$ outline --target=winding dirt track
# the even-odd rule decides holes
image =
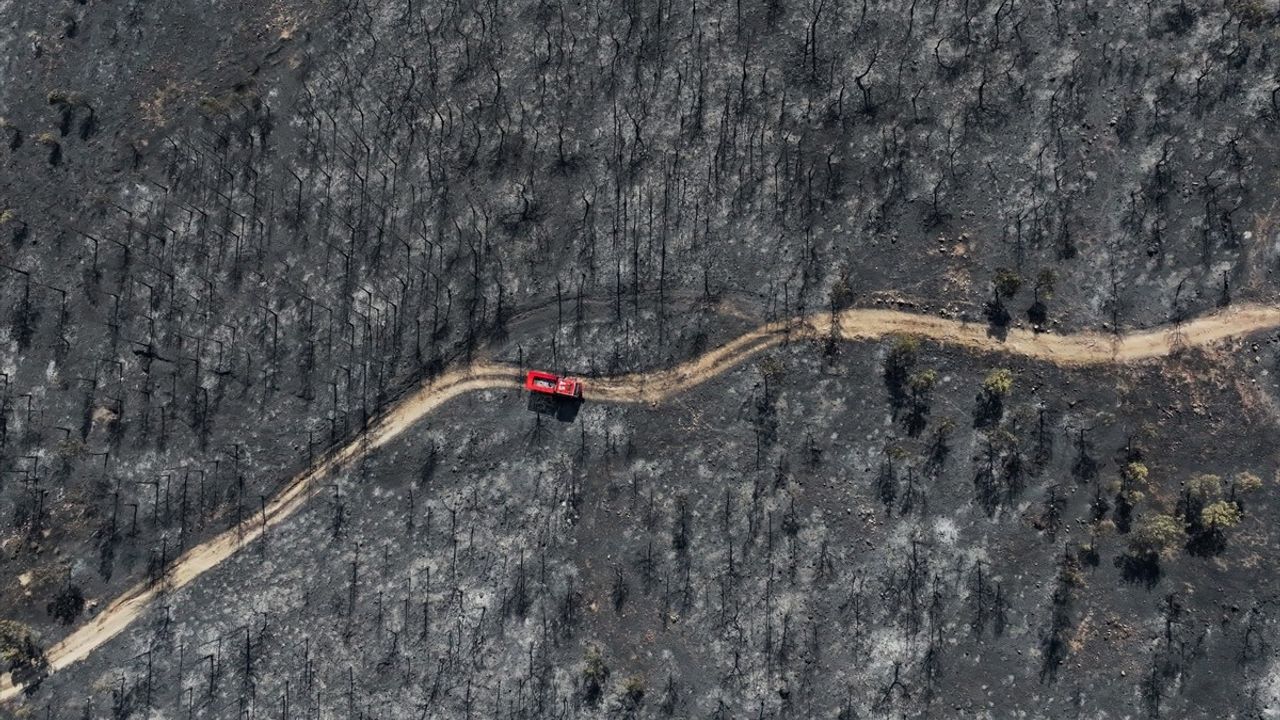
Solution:
[[[850,341],[875,339],[894,334],[906,334],[975,351],[1016,355],[1064,366],[1081,366],[1123,363],[1167,356],[1180,348],[1210,345],[1231,338],[1280,327],[1280,307],[1242,305],[1173,327],[1116,335],[1085,333],[1066,335],[1040,334],[1013,328],[1003,340],[989,335],[985,325],[892,310],[850,309],[833,316],[827,313],[764,325],[694,359],[665,370],[589,379],[585,384],[586,400],[616,403],[656,403],[708,381],[766,349],[794,339],[837,338]],[[161,585],[137,584],[47,651],[48,672],[55,672],[80,660],[132,624],[160,592],[182,588],[288,518],[314,495],[328,474],[388,443],[441,405],[465,393],[488,389],[517,389],[523,386],[518,367],[479,361],[470,366],[445,373],[400,399],[362,435],[335,449],[311,467],[292,478],[260,514],[185,552],[174,561]],[[0,703],[14,698],[23,690],[6,675],[0,677]]]

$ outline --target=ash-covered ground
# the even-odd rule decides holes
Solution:
[[[1274,617],[1275,333],[1140,364],[1066,370],[999,354],[1000,337],[1012,326],[1106,333],[1161,326],[1248,302],[1274,304],[1280,239],[1274,224],[1280,96],[1280,8],[1274,0],[1145,3],[969,0],[666,2],[183,1],[0,0],[0,659],[30,691],[3,711],[29,717],[542,717],[620,714],[690,716],[1265,717],[1280,712]],[[172,595],[82,663],[50,673],[42,653],[135,582],[160,583],[177,554],[257,513],[292,475],[363,429],[409,387],[482,356],[591,376],[671,367],[768,320],[850,307],[891,306],[990,326],[991,351],[975,354],[896,337],[873,343],[793,342],[656,408],[586,404],[569,424],[531,411],[523,395],[502,390],[455,400],[406,437],[334,478],[332,488],[260,544]]]

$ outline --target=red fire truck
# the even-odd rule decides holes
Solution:
[[[582,395],[582,384],[578,379],[566,376],[562,377],[550,372],[531,370],[526,374],[525,387],[529,391],[543,394],[580,399]]]

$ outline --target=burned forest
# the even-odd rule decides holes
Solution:
[[[1280,718],[1280,104],[1280,0],[693,0],[265,0],[0,0],[0,717],[27,719],[877,718]]]

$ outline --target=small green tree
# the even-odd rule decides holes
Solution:
[[[1032,304],[1027,309],[1028,320],[1037,328],[1046,324],[1048,315],[1046,300],[1052,297],[1057,277],[1051,269],[1044,269],[1039,273],[1033,286],[1034,295]]]
[[[646,682],[643,675],[636,674],[626,678],[622,684],[621,693],[623,702],[630,708],[637,708],[642,704],[646,689]]]
[[[1261,477],[1250,471],[1241,471],[1233,476],[1230,488],[1229,497],[1243,513],[1245,505],[1245,496],[1253,494],[1262,488],[1263,484]]]
[[[1142,517],[1136,525],[1129,538],[1129,549],[1132,554],[1141,558],[1153,560],[1162,557],[1171,557],[1186,540],[1186,533],[1182,523],[1178,518],[1165,514],[1155,514]]]
[[[1046,300],[1051,298],[1054,293],[1057,279],[1056,274],[1052,269],[1046,268],[1041,271],[1037,276],[1033,289],[1036,299],[1041,300]]]
[[[47,160],[50,165],[56,165],[60,164],[62,157],[62,148],[57,136],[50,132],[43,132],[37,138],[37,142],[45,146],[49,149],[49,154]]]
[[[1220,475],[1201,473],[1192,476],[1187,483],[1187,496],[1196,503],[1203,504],[1220,496],[1222,489],[1222,483]]]
[[[907,385],[913,396],[918,397],[922,397],[928,394],[935,386],[938,379],[938,372],[930,367],[912,372],[907,379]]]
[[[582,672],[584,701],[593,706],[598,703],[603,694],[603,688],[608,679],[610,671],[598,646],[590,645],[586,650],[584,658],[584,666]]]
[[[920,340],[916,336],[898,334],[894,336],[889,350],[884,361],[886,374],[891,371],[905,374],[917,362],[920,345]]]
[[[45,662],[43,651],[39,646],[35,635],[27,625],[13,620],[0,620],[0,666],[16,673],[42,667]]]
[[[993,283],[997,298],[1009,299],[1016,295],[1021,288],[1022,284],[1022,280],[1019,274],[1015,271],[1009,268],[1002,268],[996,270]]]
[[[930,367],[914,371],[907,377],[906,385],[910,395],[909,411],[906,417],[907,432],[912,436],[918,435],[925,428],[930,408],[929,395],[938,382],[938,372]]]
[[[1240,522],[1241,512],[1235,503],[1219,500],[1208,505],[1201,512],[1201,522],[1205,528],[1216,533],[1236,526]]]
[[[50,91],[47,95],[47,100],[50,105],[58,106],[77,105],[82,101],[80,96],[76,93],[61,89],[57,89]]]
[[[1134,485],[1145,486],[1149,475],[1149,469],[1147,465],[1139,461],[1134,461],[1126,464],[1122,470],[1122,474],[1126,482]]]
[[[6,134],[9,136],[8,141],[8,147],[11,151],[16,150],[21,146],[24,136],[22,131],[5,118],[0,117],[0,134]]]
[[[1250,471],[1242,471],[1233,477],[1232,487],[1233,493],[1251,493],[1260,489],[1263,483],[1260,477],[1256,474]]]
[[[1194,475],[1187,481],[1185,489],[1185,500],[1183,507],[1186,521],[1194,533],[1204,529],[1200,526],[1202,510],[1210,503],[1220,498],[1222,491],[1222,481],[1219,475],[1205,473],[1199,473]]]
[[[777,357],[769,356],[761,360],[759,367],[761,375],[765,380],[770,381],[780,379],[785,372],[785,367],[781,361]]]
[[[839,277],[834,281],[830,290],[829,297],[830,306],[833,313],[846,308],[852,304],[854,296],[853,290],[849,278],[849,272],[847,269],[842,271]]]
[[[1001,397],[1005,396],[1013,389],[1014,378],[1012,372],[1006,368],[996,368],[988,373],[984,379],[982,385],[983,392],[990,396]]]
[[[1227,0],[1225,5],[1230,12],[1239,18],[1241,24],[1251,28],[1256,28],[1264,24],[1272,14],[1262,0]]]
[[[1004,411],[1003,400],[1013,388],[1013,375],[1011,371],[1005,368],[996,368],[988,373],[982,382],[974,413],[974,426],[981,428],[989,427],[999,423]]]
[[[906,402],[908,393],[907,380],[918,359],[920,344],[919,338],[908,335],[895,335],[892,339],[890,347],[885,356],[883,367],[884,381],[889,392],[891,405],[896,409],[902,407]]]
[[[766,398],[771,397],[771,393],[785,373],[785,367],[781,360],[774,356],[770,355],[760,360],[758,368],[764,384],[764,390]]]
[[[1139,461],[1128,462],[1121,467],[1119,481],[1109,484],[1108,490],[1116,495],[1117,508],[1121,508],[1121,516],[1127,516],[1138,503],[1145,499],[1148,488],[1149,469],[1147,465]]]

